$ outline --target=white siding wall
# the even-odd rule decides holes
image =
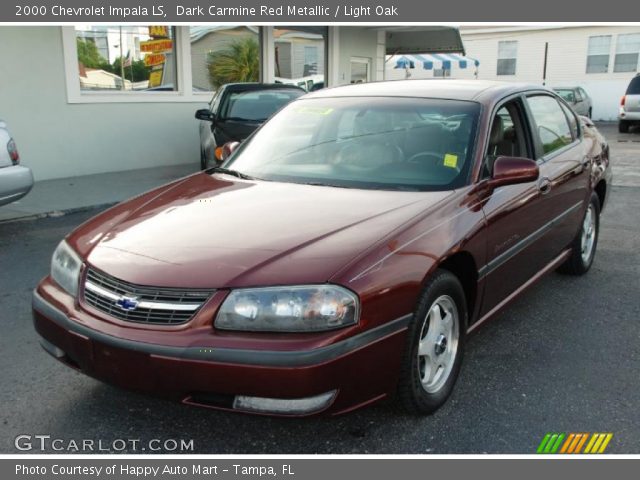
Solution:
[[[467,55],[480,60],[479,79],[527,82],[542,84],[545,42],[549,43],[546,85],[550,87],[558,85],[581,85],[594,100],[594,120],[615,120],[617,116],[619,101],[634,73],[613,73],[617,35],[628,33],[640,33],[640,26],[591,26],[586,27],[542,28],[537,30],[503,31],[483,32],[479,30],[461,31]],[[609,73],[597,74],[586,74],[588,38],[596,35],[612,35],[609,65]],[[518,40],[518,54],[515,76],[496,76],[498,44],[502,40]],[[452,76],[458,78],[473,78],[473,70],[454,70]]]
[[[199,158],[198,122],[193,118],[199,103],[133,103],[71,104],[67,103],[62,41],[60,27],[25,27],[1,26],[0,32],[0,117],[7,122],[16,141],[23,163],[31,168],[37,180],[47,179],[185,163],[193,163],[195,169]]]
[[[335,27],[339,28],[338,53],[339,57],[338,66],[338,73],[336,81],[338,85],[350,83],[351,69],[351,57],[371,58],[371,80],[377,79],[380,71],[378,55],[379,51],[378,40],[379,31],[373,29],[369,29],[365,27]]]

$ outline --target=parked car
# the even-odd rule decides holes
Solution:
[[[20,157],[15,142],[9,133],[8,128],[5,122],[0,119],[0,206],[16,201],[25,196],[31,189],[33,185],[33,178],[31,170],[27,167],[20,165]]]
[[[631,126],[634,125],[640,125],[640,74],[637,74],[631,81],[628,86],[625,94],[621,100],[619,115],[619,133],[628,133]]]
[[[590,118],[592,117],[593,103],[591,98],[583,88],[578,86],[570,86],[568,87],[555,87],[554,91],[570,105],[577,114]]]
[[[279,84],[241,83],[223,85],[213,97],[209,104],[209,108],[197,110],[195,117],[201,121],[199,126],[201,161],[201,169],[205,169],[221,160],[219,149],[216,157],[216,149],[231,141],[242,141],[252,133],[270,116],[289,102],[304,94],[304,90],[296,86]]]
[[[537,86],[480,81],[415,80],[361,84],[321,90],[289,103],[235,150],[222,166],[186,177],[104,211],[68,235],[54,251],[51,273],[38,284],[33,297],[34,322],[45,349],[63,363],[105,382],[174,398],[188,404],[253,413],[298,416],[324,412],[342,414],[395,394],[411,413],[431,413],[446,401],[459,374],[466,337],[542,276],[558,268],[569,274],[584,275],[594,262],[601,216],[611,183],[607,143],[588,119],[579,118],[557,94]]]

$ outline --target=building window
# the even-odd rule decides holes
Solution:
[[[518,41],[498,41],[497,75],[515,75],[516,71],[517,51]]]
[[[274,76],[277,83],[298,85],[308,91],[325,86],[325,57],[328,27],[312,26],[282,27],[275,26],[273,32],[275,53],[274,58]]]
[[[614,68],[614,72],[633,72],[637,71],[640,51],[640,34],[624,34],[622,35],[618,35],[617,40]]]
[[[108,91],[148,92],[177,90],[176,74],[175,36],[173,27],[163,26],[105,26],[84,25],[75,27],[77,65],[81,92]]]
[[[258,82],[260,77],[260,46],[259,27],[253,26],[213,25],[190,27],[189,34],[191,60],[192,88],[194,92],[212,91],[227,83],[250,82]]]
[[[611,35],[604,35],[602,36],[593,36],[589,37],[587,60],[586,73],[607,73],[608,71],[611,40]]]

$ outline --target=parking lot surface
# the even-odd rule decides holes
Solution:
[[[51,253],[62,236],[98,211],[0,225],[0,362],[0,453],[17,453],[14,442],[17,435],[43,435],[80,442],[84,439],[101,440],[108,446],[116,439],[139,439],[141,449],[152,439],[193,439],[194,453],[273,454],[324,453],[533,453],[546,432],[610,432],[614,434],[607,453],[640,453],[640,298],[638,294],[640,275],[640,146],[640,133],[622,136],[606,125],[614,162],[615,185],[602,220],[599,247],[591,272],[579,279],[553,273],[545,278],[469,339],[461,375],[450,401],[432,416],[420,418],[406,415],[390,402],[335,418],[287,419],[248,416],[185,406],[107,386],[59,364],[43,352],[31,324],[31,290],[48,271]]]

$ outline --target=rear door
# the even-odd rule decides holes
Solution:
[[[540,239],[540,253],[547,262],[559,255],[571,242],[577,233],[583,216],[589,189],[589,182],[591,163],[587,146],[581,135],[579,122],[575,114],[567,105],[554,95],[542,92],[527,95],[526,103],[535,144],[536,156],[540,166],[540,174],[539,187],[542,201],[539,206],[546,214],[548,221],[544,226],[545,232]]]

